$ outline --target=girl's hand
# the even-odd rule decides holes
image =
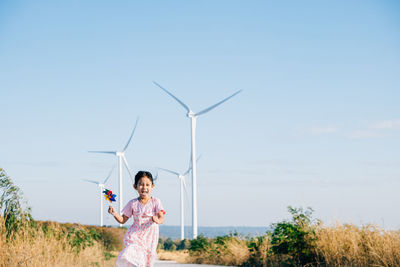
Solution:
[[[166,212],[162,211],[159,211],[156,215],[152,217],[152,219],[155,223],[160,224],[162,224],[164,221],[164,213]]]
[[[108,213],[112,214],[110,215],[115,215],[115,211],[116,212],[114,207],[110,206],[109,205]]]

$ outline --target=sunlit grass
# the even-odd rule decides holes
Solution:
[[[90,245],[78,247],[71,242],[71,237],[65,234],[62,228],[56,224],[51,225],[45,232],[41,227],[24,227],[14,234],[12,238],[7,239],[5,230],[4,219],[0,216],[0,266],[115,266],[115,257],[107,260],[105,256],[106,250],[101,242],[95,241]]]

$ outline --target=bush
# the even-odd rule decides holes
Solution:
[[[207,238],[201,235],[195,239],[190,241],[189,253],[191,262],[204,264],[231,265],[237,266],[248,260],[249,255],[249,251],[246,245],[246,240],[243,239],[237,236],[237,234],[230,234],[216,237],[213,239]]]
[[[211,245],[209,239],[203,236],[204,235],[199,235],[196,239],[192,239],[190,242],[189,252],[203,252],[207,250]]]
[[[189,248],[190,246],[190,240],[186,239],[180,241],[179,242],[176,249],[179,250],[185,250]]]
[[[309,207],[305,211],[301,208],[296,209],[289,206],[288,210],[292,215],[292,221],[283,221],[272,225],[273,230],[269,235],[271,239],[271,247],[268,252],[271,255],[276,255],[281,257],[281,261],[287,262],[288,264],[295,265],[299,265],[303,266],[307,264],[311,264],[316,261],[315,245],[316,237],[314,228],[316,227],[311,218],[313,210]]]
[[[10,178],[2,168],[0,168],[0,188],[2,192],[0,199],[0,211],[2,211],[6,230],[6,236],[7,240],[9,239],[19,230],[25,225],[33,221],[30,211],[29,207],[24,208],[22,204],[24,203],[22,193],[20,189],[15,185]]]

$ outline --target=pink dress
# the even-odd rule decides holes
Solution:
[[[129,217],[133,216],[134,221],[132,226],[127,231],[123,240],[125,248],[119,253],[116,264],[119,267],[133,267],[131,266],[144,267],[153,266],[156,256],[156,252],[159,236],[159,229],[158,225],[152,221],[152,216],[153,216],[163,209],[161,202],[158,198],[153,197],[148,203],[144,204],[140,203],[139,198],[136,198],[129,201],[122,211],[122,214]]]

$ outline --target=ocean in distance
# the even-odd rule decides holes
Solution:
[[[202,235],[206,237],[212,237],[220,236],[237,233],[241,236],[247,236],[251,237],[264,235],[269,229],[269,227],[258,227],[236,226],[218,226],[214,227],[210,226],[198,226],[198,235]],[[180,226],[176,226],[160,225],[159,230],[160,228],[160,237],[165,238],[170,238],[175,240],[180,238]],[[191,226],[185,226],[185,238],[191,238],[192,234],[192,230]]]

